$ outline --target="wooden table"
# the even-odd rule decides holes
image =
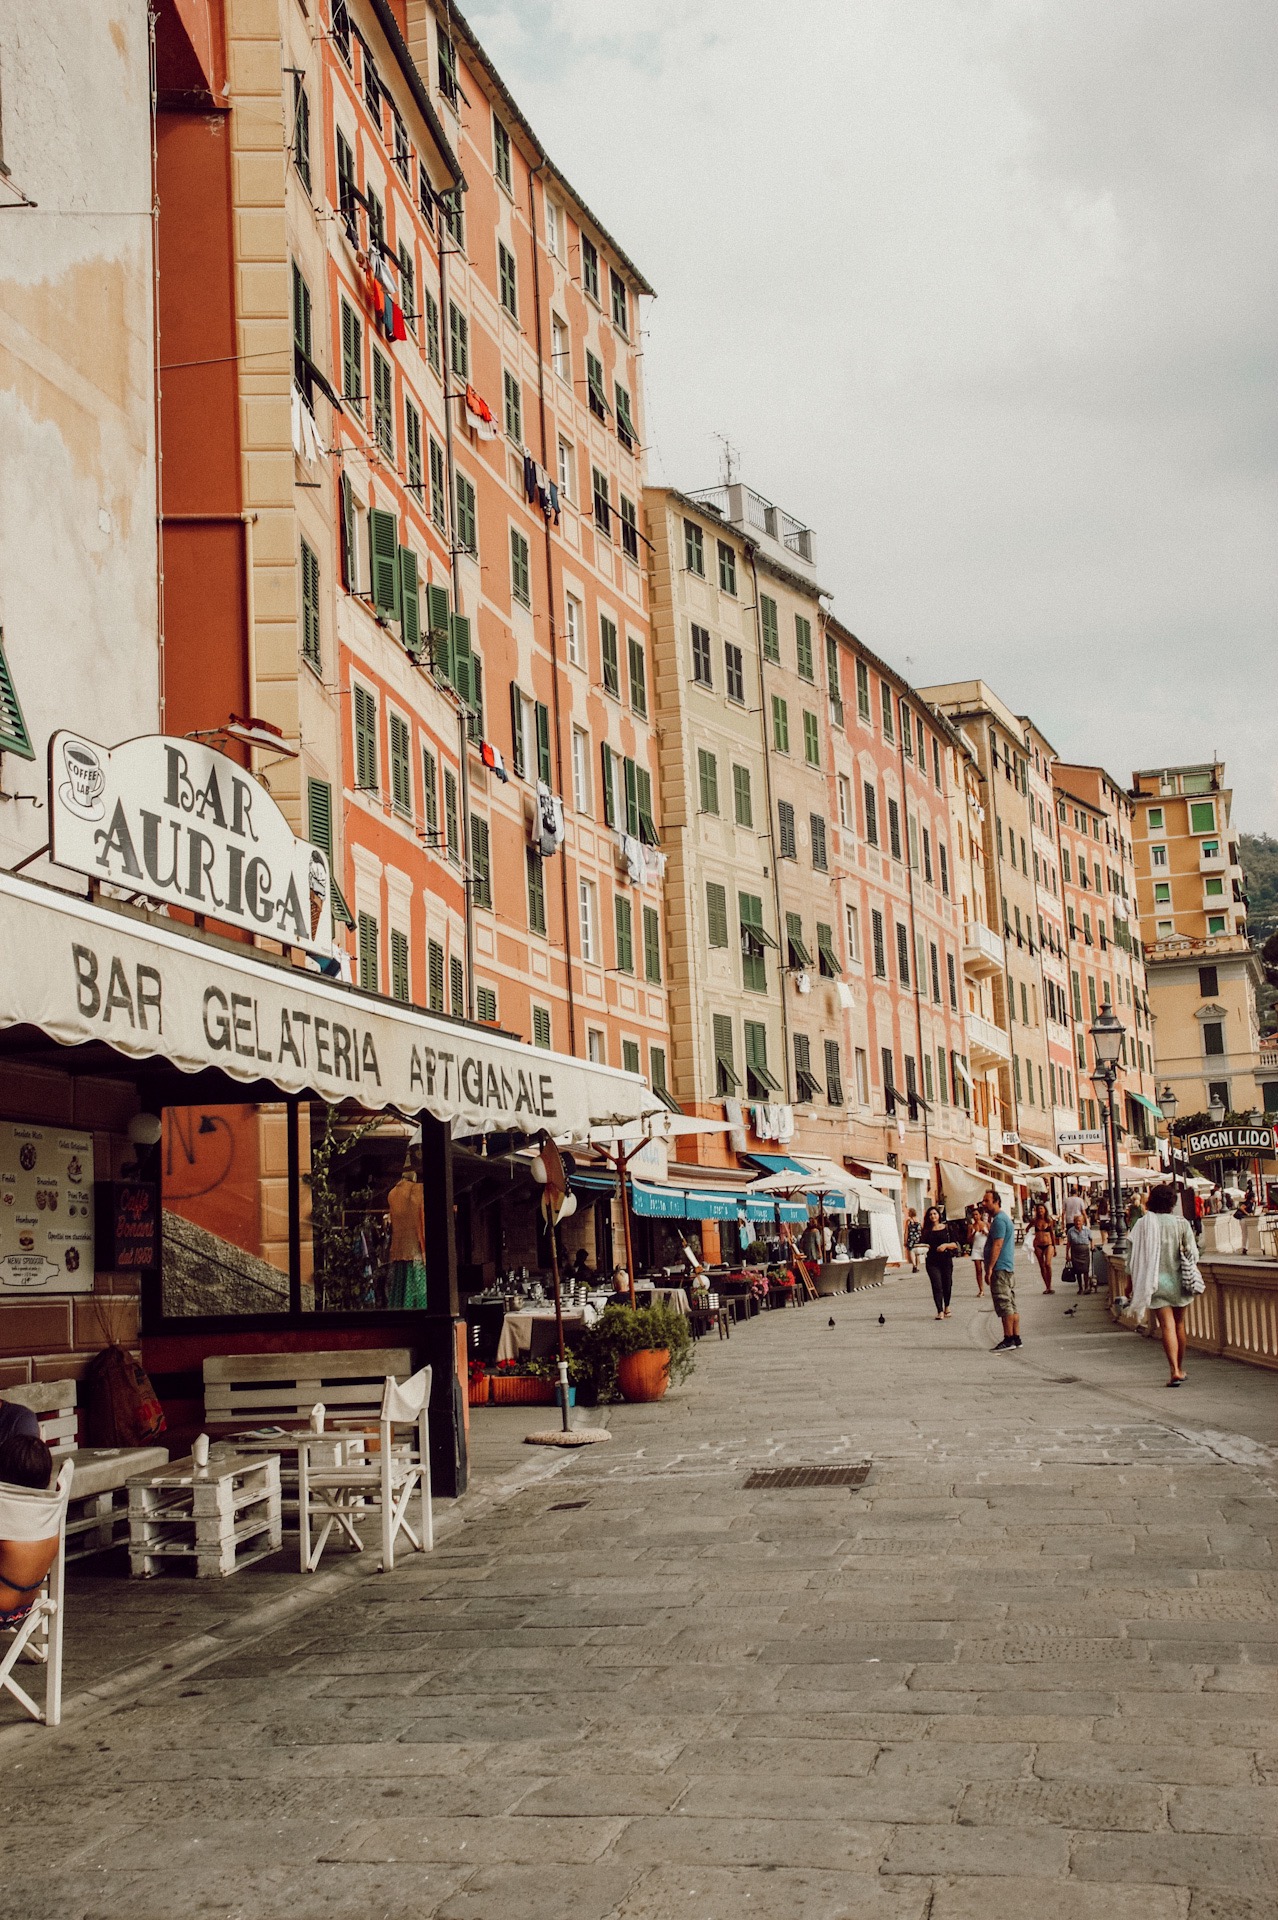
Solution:
[[[324,1433],[316,1434],[309,1427],[290,1430],[265,1428],[237,1433],[224,1440],[215,1441],[210,1450],[210,1462],[229,1453],[258,1456],[277,1454],[280,1459],[281,1513],[291,1526],[297,1525],[298,1497],[298,1457],[303,1448],[308,1452],[311,1467],[323,1469],[340,1468],[365,1451],[367,1420],[365,1416],[359,1428],[350,1430],[328,1421]]]
[[[227,1576],[281,1549],[282,1529],[279,1452],[259,1455],[217,1449],[203,1470],[189,1457],[129,1479],[130,1570],[135,1577],[150,1577],[165,1570],[166,1563],[193,1564],[198,1577]]]

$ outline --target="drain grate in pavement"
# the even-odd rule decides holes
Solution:
[[[746,1489],[781,1489],[819,1487],[858,1487],[864,1484],[872,1464],[868,1461],[854,1466],[803,1465],[772,1469],[759,1469],[752,1472],[744,1484]]]
[[[585,1508],[590,1503],[586,1500],[561,1502],[551,1506],[548,1510],[554,1512],[570,1511]]]

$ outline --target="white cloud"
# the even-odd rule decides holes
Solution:
[[[653,477],[695,487],[716,478],[719,431],[742,447],[746,478],[817,528],[821,572],[853,629],[923,682],[980,672],[1073,758],[1103,759],[1112,770],[1225,753],[1241,825],[1278,830],[1273,629],[1278,590],[1274,536],[1275,72],[1278,15],[1252,0],[811,0],[783,9],[759,0],[511,0],[473,12],[473,22],[560,165],[653,281],[646,370]]]

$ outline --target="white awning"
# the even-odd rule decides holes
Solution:
[[[187,1076],[212,1071],[244,1084],[406,1114],[430,1113],[461,1136],[492,1131],[549,1132],[581,1141],[592,1129],[633,1123],[660,1105],[640,1076],[523,1044],[513,1037],[432,1015],[318,976],[248,947],[208,940],[173,923],[77,898],[8,874],[0,874],[0,1030],[31,1026],[67,1048],[96,1043],[132,1060],[166,1062]]]
[[[947,1206],[952,1208],[978,1204],[990,1183],[971,1169],[949,1160],[941,1159],[939,1165]]]
[[[1076,1171],[1060,1155],[1031,1143],[1022,1141],[1022,1148],[1034,1157],[1038,1167],[1029,1171],[1040,1170],[1047,1175],[1068,1175]]]
[[[899,1192],[902,1186],[902,1175],[899,1170],[882,1163],[875,1163],[857,1159],[856,1164],[866,1170],[864,1176],[874,1187],[893,1192]]]

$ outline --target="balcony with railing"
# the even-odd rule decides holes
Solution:
[[[971,1065],[980,1072],[1008,1062],[1012,1059],[1010,1041],[1002,1029],[982,1016],[968,1013],[965,1020],[965,1028]]]
[[[965,923],[963,943],[963,964],[966,972],[976,977],[1002,973],[1005,962],[1004,944],[1000,936],[980,922],[972,920]]]
[[[815,537],[813,531],[750,488],[736,480],[715,487],[697,490],[690,496],[744,533],[759,539],[780,557],[805,572],[812,570],[816,564]]]

